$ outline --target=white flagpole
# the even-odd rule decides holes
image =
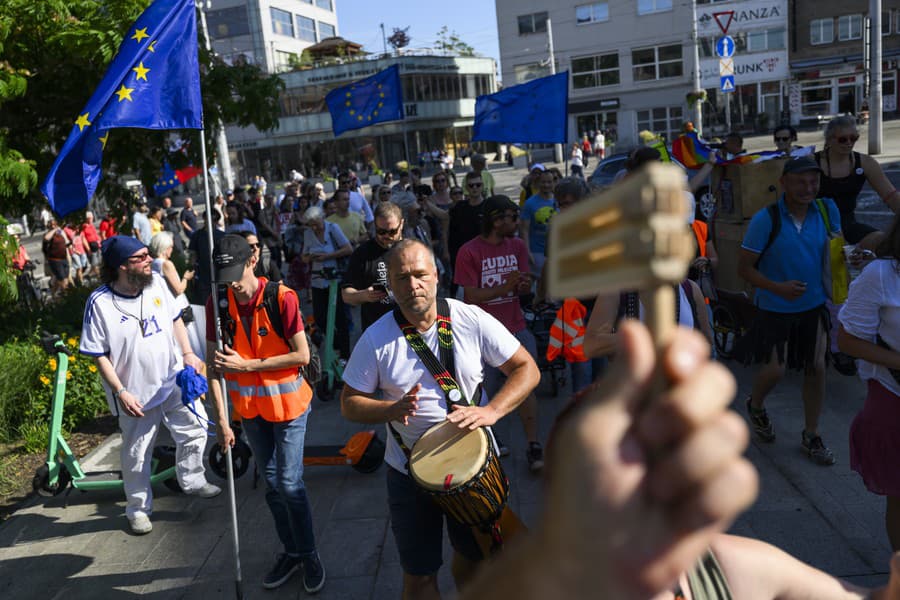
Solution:
[[[221,325],[217,292],[217,287],[215,283],[215,266],[213,260],[214,240],[213,233],[214,225],[209,184],[209,168],[206,150],[205,130],[201,129],[200,132],[202,161],[203,165],[205,202],[205,216],[209,254],[209,267],[213,314],[215,324],[216,348],[220,351],[224,350],[221,336]],[[235,571],[235,591],[237,600],[243,599],[241,569],[239,551],[240,547],[237,514],[235,486],[232,459],[232,449],[228,446],[225,457],[230,508]],[[224,380],[220,373],[218,379],[219,387],[223,396],[223,407],[225,420],[230,423],[230,418]]]

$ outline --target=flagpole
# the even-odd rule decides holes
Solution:
[[[209,186],[209,168],[206,150],[205,129],[200,130],[202,160],[204,177],[205,209],[205,216],[209,254],[209,270],[210,276],[215,337],[217,350],[222,351],[221,326],[217,289],[215,282],[215,266],[213,261],[214,241],[213,230],[216,224],[213,220],[212,203]],[[230,446],[226,449],[226,468],[230,508],[235,574],[235,593],[238,600],[243,599],[241,569],[239,551],[240,549],[232,455],[232,450]],[[222,402],[224,414],[220,416],[227,422],[231,422],[227,399]],[[219,387],[223,397],[225,399],[225,383],[221,373],[217,375]]]

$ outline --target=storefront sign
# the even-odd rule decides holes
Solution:
[[[751,54],[737,54],[733,59],[733,74],[740,85],[759,82],[786,79],[789,75],[789,65],[786,51],[779,51]],[[718,88],[720,84],[720,76],[724,74],[720,68],[721,64],[720,60],[708,60],[701,60],[701,84],[703,88]]]
[[[727,30],[730,34],[735,31],[772,25],[786,25],[788,14],[786,0],[747,0],[734,6],[733,16]],[[711,4],[697,7],[698,29],[699,36],[711,36],[719,34],[720,26],[715,15],[722,12],[717,4]]]

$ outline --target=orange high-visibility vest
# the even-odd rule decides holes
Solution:
[[[283,422],[292,420],[305,412],[312,397],[312,391],[309,385],[299,374],[298,365],[282,369],[242,373],[224,373],[225,386],[235,412],[245,420],[260,416],[268,422]],[[228,311],[235,324],[235,332],[233,338],[233,349],[244,358],[268,358],[292,352],[287,342],[276,334],[266,310],[261,309],[264,293],[259,294],[250,329],[253,334],[249,340],[239,315],[233,291],[229,286],[228,291]],[[278,302],[281,307],[285,293],[295,293],[282,284],[278,292]],[[260,285],[266,285],[263,279]]]
[[[698,243],[700,256],[702,257],[706,257],[707,251],[706,246],[708,238],[708,224],[696,218],[692,223],[692,228]]]
[[[584,353],[583,347],[584,337],[586,329],[584,320],[587,314],[587,308],[575,298],[567,298],[558,312],[555,320],[550,330],[550,336],[546,356],[547,360],[552,362],[562,353],[567,362],[583,362],[588,360]]]

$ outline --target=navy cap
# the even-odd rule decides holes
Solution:
[[[136,238],[127,236],[117,235],[107,239],[102,243],[101,252],[104,263],[111,268],[116,269],[126,262],[127,259],[139,251],[148,247]]]
[[[823,172],[821,168],[813,157],[809,156],[802,156],[804,157],[795,158],[787,161],[783,167],[782,175],[793,173],[799,173],[813,171]]]

